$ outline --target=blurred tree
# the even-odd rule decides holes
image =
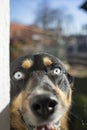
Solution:
[[[39,6],[38,4],[39,8],[38,7],[36,13],[37,11],[36,15],[37,14],[36,16],[35,23],[44,29],[54,28],[59,27],[59,28],[62,27],[62,24],[64,16],[63,12],[59,9],[54,9],[50,8],[50,6],[49,1],[45,0],[42,0],[42,2],[40,4]]]
[[[66,14],[64,20],[64,29],[65,33],[70,34],[72,31],[73,33],[73,28],[77,29],[76,28],[76,26],[75,28],[73,22],[74,24],[74,17],[70,14]]]
[[[49,25],[49,21],[48,17],[50,13],[50,9],[48,5],[49,5],[48,2],[49,1],[43,0],[39,5],[36,11],[37,16],[36,14],[35,24],[36,24],[43,28],[43,29],[47,29],[48,23]]]
[[[85,25],[82,25],[82,30],[83,34],[87,34],[87,24],[83,24]]]
[[[49,1],[45,0],[42,0],[40,4],[39,6],[38,4],[38,7],[36,13],[37,11],[36,15],[35,24],[42,28],[44,31],[45,29],[46,36],[48,33],[46,32],[50,32],[49,34],[52,36],[50,37],[52,42],[54,45],[52,48],[54,48],[54,50],[52,49],[55,53],[55,55],[64,55],[63,58],[65,55],[64,47],[63,36],[63,30],[62,32],[63,28],[63,24],[65,17],[65,13],[60,9],[58,8],[54,9],[56,8],[51,8],[50,5]],[[64,51],[64,53],[58,54],[62,51],[63,53]],[[61,57],[63,56],[58,56]],[[58,50],[62,50],[60,51]]]

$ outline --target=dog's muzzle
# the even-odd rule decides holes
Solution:
[[[31,98],[30,105],[32,112],[37,116],[43,119],[48,119],[51,115],[52,117],[52,115],[54,112],[58,103],[56,97],[52,95],[48,94],[50,95],[44,94],[42,95],[37,95]]]
[[[63,107],[60,100],[58,98],[54,90],[55,88],[56,90],[56,86],[55,85],[48,76],[43,73],[42,73],[37,72],[32,74],[31,78],[27,84],[26,91],[30,87],[29,93],[24,97],[27,97],[24,103],[22,113],[23,113],[23,117],[26,124],[29,126],[31,125],[33,128],[33,130],[57,130],[59,123],[59,121],[64,111]]]

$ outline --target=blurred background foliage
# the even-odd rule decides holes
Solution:
[[[68,72],[73,76],[74,76],[75,81],[73,89],[73,97],[72,106],[70,114],[70,118],[69,122],[70,130],[87,130],[87,23],[84,23],[81,27],[80,31],[76,32],[76,27],[74,23],[75,20],[73,15],[69,13],[69,12],[66,7],[60,7],[54,8],[50,7],[50,1],[52,0],[39,0],[39,1],[34,11],[35,15],[32,24],[24,24],[23,22],[11,19],[10,32],[10,50],[11,62],[18,57],[19,57],[28,53],[30,54],[38,52],[47,52],[52,54],[58,57],[63,61]],[[14,17],[14,14],[12,10],[16,9],[15,1],[20,6],[25,6],[25,4],[21,5],[19,4],[22,4],[22,0],[16,1],[18,0],[11,0],[11,16],[13,15]],[[78,6],[79,10],[84,9],[86,12],[87,8],[87,1],[82,0],[82,4]],[[22,17],[27,17],[25,13]],[[27,14],[30,10],[30,7],[27,11]],[[82,19],[79,17],[78,22]],[[34,1],[29,3],[31,3],[36,2],[33,0]],[[72,1],[72,5],[74,2],[76,1]],[[17,16],[18,11],[15,15]],[[62,0],[62,1],[66,2],[63,0]],[[85,11],[86,15],[87,15],[87,14]]]

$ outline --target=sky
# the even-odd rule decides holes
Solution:
[[[10,16],[11,22],[16,22],[28,25],[33,23],[35,19],[36,13],[36,9],[39,8],[39,7],[41,0],[10,0]],[[77,32],[81,31],[81,29],[82,25],[87,24],[87,12],[86,12],[82,9],[78,8],[84,3],[85,0],[48,0],[49,2],[50,7],[53,8],[58,8],[62,9],[67,13],[73,16],[73,26],[71,28],[72,33],[73,31],[77,33]]]

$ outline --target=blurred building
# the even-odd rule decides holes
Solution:
[[[67,57],[67,61],[71,64],[75,64],[80,65],[78,64],[83,65],[87,65],[87,34],[86,36],[87,32],[87,24],[86,24],[81,28],[83,29],[85,33],[81,35],[72,35],[66,38],[67,45],[66,46],[66,50],[67,54],[66,52]],[[86,12],[87,10],[87,1],[85,1],[80,7],[80,8],[85,10]]]
[[[36,25],[31,25],[27,26],[19,24],[13,23],[11,23],[10,28],[10,37],[11,53],[11,60],[12,60],[18,57],[22,54],[29,53],[33,53],[34,51],[34,53],[38,51],[44,51],[44,50],[48,52],[48,51],[52,51],[52,52],[56,50],[57,50],[56,45],[55,46],[56,42],[52,42],[55,41],[53,34],[54,31],[48,30],[43,30]]]
[[[67,38],[67,43],[66,48],[67,54],[66,52],[68,62],[71,64],[74,64],[87,65],[87,35],[72,35],[68,37]]]

